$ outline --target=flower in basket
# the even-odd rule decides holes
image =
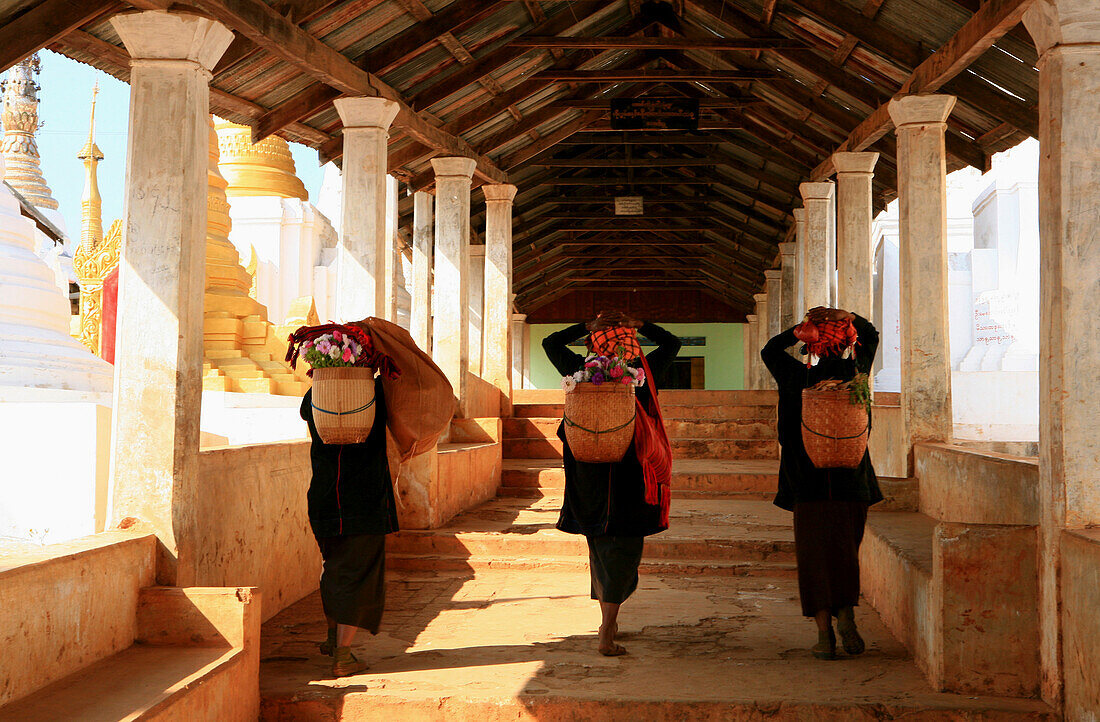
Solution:
[[[598,386],[608,383],[620,383],[637,387],[643,385],[645,381],[645,375],[643,370],[632,366],[620,356],[616,355],[608,356],[601,356],[593,354],[586,358],[582,369],[571,376],[563,377],[562,387],[568,392],[573,390],[578,383],[591,383]]]
[[[377,369],[393,380],[401,375],[390,357],[375,349],[370,334],[356,326],[332,324],[311,327],[302,326],[291,335],[286,359],[294,368],[298,359],[306,361],[312,367],[308,374],[312,376],[312,369],[342,367],[368,367]]]

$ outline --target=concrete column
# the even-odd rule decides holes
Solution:
[[[485,257],[484,282],[482,377],[498,388],[501,394],[501,416],[510,416],[512,380],[511,371],[512,275],[512,203],[517,190],[516,186],[508,184],[495,184],[482,186],[486,204]]]
[[[150,524],[159,537],[157,583],[187,586],[195,582],[181,554],[182,541],[200,522],[194,498],[197,493],[200,420],[209,137],[208,121],[210,72],[232,40],[234,34],[218,22],[191,15],[145,12],[113,16],[110,21],[131,56],[128,157],[126,184],[126,220],[120,266],[110,482],[110,527],[115,527],[131,516]]]
[[[792,212],[795,219],[796,229],[796,244],[795,265],[796,271],[794,293],[795,310],[794,314],[796,323],[800,322],[808,309],[805,300],[806,239],[805,208],[797,208]]]
[[[854,312],[867,319],[871,319],[873,307],[871,227],[873,218],[872,201],[873,171],[880,154],[871,152],[839,152],[831,157],[837,172],[837,301],[838,307]]]
[[[797,284],[796,280],[799,271],[797,265],[797,243],[793,242],[779,244],[781,256],[781,296],[780,331],[790,328],[800,321],[802,316],[797,312]]]
[[[527,314],[512,313],[512,377],[513,389],[528,388],[529,366],[529,355],[530,327],[526,322]]]
[[[343,124],[342,212],[341,237],[337,250],[338,258],[335,306],[337,321],[354,321],[370,316],[385,317],[389,307],[386,280],[392,254],[391,241],[386,232],[387,188],[387,151],[388,129],[398,111],[398,105],[392,101],[375,97],[350,97],[336,99],[334,103]]]
[[[744,389],[752,390],[758,388],[757,382],[758,380],[757,369],[761,362],[757,346],[758,328],[758,316],[750,313],[746,318],[746,324],[743,341],[744,351]]]
[[[768,340],[779,333],[785,328],[782,324],[783,305],[782,301],[783,295],[782,279],[783,273],[781,269],[770,269],[765,271],[765,283],[769,301],[768,305],[767,332]]]
[[[433,252],[433,197],[429,192],[419,191],[414,194],[413,209],[413,264],[411,323],[411,334],[418,346],[427,353],[431,352],[430,338],[431,302],[431,276]]]
[[[835,210],[834,200],[835,184],[831,181],[810,183],[801,183],[800,190],[804,201],[805,213],[804,249],[803,280],[803,313],[811,308],[832,305],[831,284],[833,262],[830,256],[829,243]]]
[[[1059,624],[1063,614],[1081,620],[1095,614],[1095,609],[1066,607],[1059,591],[1066,586],[1061,576],[1068,571],[1083,590],[1088,570],[1064,570],[1060,554],[1063,528],[1081,528],[1100,525],[1100,439],[1096,432],[1096,411],[1100,395],[1100,341],[1095,330],[1095,316],[1100,297],[1100,255],[1097,244],[1100,233],[1097,197],[1100,192],[1100,160],[1096,147],[1097,119],[1096,99],[1100,90],[1100,7],[1092,0],[1036,0],[1023,19],[1039,50],[1039,139],[1041,147],[1039,181],[1040,245],[1040,426],[1041,652],[1044,698],[1055,702],[1063,698],[1063,659],[1079,668],[1076,685],[1066,682],[1066,719],[1088,719],[1097,714],[1096,696],[1087,689],[1089,656],[1095,661],[1095,638],[1065,639]]]
[[[898,156],[900,263],[901,390],[907,449],[910,457],[913,443],[943,441],[952,439],[951,368],[949,347],[945,137],[946,121],[955,103],[953,95],[911,96],[890,102],[889,111],[897,130]]]
[[[484,321],[483,317],[485,294],[485,267],[486,247],[482,245],[470,245],[469,250],[467,276],[469,334],[468,347],[468,370],[472,374],[481,378],[483,371],[482,359],[484,335]]]
[[[385,268],[383,273],[384,283],[381,296],[383,303],[378,307],[379,311],[376,315],[396,323],[400,267],[398,257],[400,244],[397,235],[398,213],[398,199],[399,184],[396,178],[387,174],[385,178],[386,190],[386,200],[384,229],[382,250],[385,261]]]
[[[769,339],[769,298],[767,292],[753,295],[756,306],[757,321],[754,359],[756,363],[756,387],[760,389],[767,389],[774,387],[774,381],[759,356],[760,352]]]
[[[468,270],[470,223],[470,192],[472,175],[476,164],[474,160],[462,157],[444,157],[431,159],[436,176],[436,200],[433,308],[432,331],[432,357],[447,376],[459,400],[461,414],[465,414],[467,381],[466,376],[469,363],[469,333]]]

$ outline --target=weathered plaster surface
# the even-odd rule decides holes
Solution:
[[[501,415],[511,415],[512,353],[511,347],[512,303],[512,206],[517,187],[509,184],[490,184],[482,187],[486,204],[484,294],[482,328],[483,336],[482,377],[501,391]]]
[[[942,444],[920,444],[914,448],[915,475],[920,479],[920,511],[940,520],[962,523],[1036,525],[1040,522],[1038,461]]]
[[[802,314],[798,309],[797,300],[799,271],[797,263],[797,242],[788,242],[779,244],[781,256],[781,297],[780,330],[784,330],[791,327],[801,320]]]
[[[429,192],[419,191],[414,194],[413,205],[413,269],[411,291],[411,335],[419,347],[427,353],[431,353],[430,335],[432,310],[431,299],[434,224],[433,209],[434,198]]]
[[[1100,529],[1067,531],[1062,538],[1062,622],[1065,681],[1064,694],[1065,720],[1100,720],[1100,612],[1100,546]]]
[[[111,525],[133,516],[152,523],[161,542],[157,571],[159,581],[174,584],[179,527],[193,523],[191,503],[198,475],[208,178],[210,70],[233,39],[233,33],[217,22],[194,16],[151,11],[113,16],[110,21],[131,56],[129,141],[126,186],[126,220],[120,266],[111,473]]]
[[[334,103],[343,124],[344,151],[341,238],[338,247],[338,266],[336,300],[336,320],[346,322],[373,316],[388,318],[385,275],[387,270],[387,257],[392,256],[391,239],[386,233],[387,184],[386,179],[388,130],[399,109],[394,101],[373,97],[337,98]]]
[[[871,229],[873,214],[872,204],[873,172],[880,154],[872,152],[840,152],[832,155],[832,162],[837,171],[837,266],[838,272],[837,305],[871,320],[873,306]]]
[[[832,264],[829,252],[830,235],[835,222],[835,184],[831,181],[811,183],[801,183],[800,189],[804,204],[805,228],[800,241],[804,246],[801,266],[802,270],[802,303],[804,311],[817,306],[832,306],[831,289]]]
[[[449,380],[459,400],[459,414],[467,417],[467,371],[469,363],[469,328],[468,277],[470,221],[470,196],[471,178],[476,164],[474,160],[460,157],[431,159],[436,176],[435,238],[432,337],[432,356]]]
[[[947,286],[946,170],[945,137],[946,121],[955,103],[953,95],[908,96],[889,103],[890,115],[897,129],[898,157],[901,297],[900,301],[902,402],[909,448],[920,441],[947,441],[952,434],[950,359],[948,329]]]
[[[109,532],[51,545],[23,554],[6,553],[0,563],[0,646],[5,652],[4,674],[0,676],[0,706],[23,697],[75,671],[132,646],[136,633],[135,611],[140,590],[154,583],[155,536],[149,533]]]

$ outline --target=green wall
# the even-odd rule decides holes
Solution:
[[[660,325],[676,335],[684,337],[706,337],[706,346],[684,346],[679,353],[680,358],[705,357],[706,390],[738,390],[743,388],[743,332],[746,324],[722,323],[671,323]],[[571,324],[532,324],[530,328],[530,378],[535,388],[543,389],[560,388],[561,377],[549,362],[542,348],[542,340],[552,333],[565,328]],[[642,347],[647,351],[654,347]]]

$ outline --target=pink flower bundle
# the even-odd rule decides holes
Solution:
[[[562,387],[567,391],[571,391],[579,383],[592,383],[597,386],[605,383],[631,385],[638,387],[645,383],[645,372],[640,368],[629,365],[621,356],[613,355],[607,356],[594,354],[587,357],[583,368],[570,376],[563,377]]]
[[[373,367],[392,379],[398,378],[401,373],[390,357],[375,350],[369,334],[353,325],[326,324],[312,327],[302,326],[288,338],[289,345],[286,359],[294,368],[299,357],[304,360],[312,367],[308,375],[312,376],[312,369],[338,367]]]

